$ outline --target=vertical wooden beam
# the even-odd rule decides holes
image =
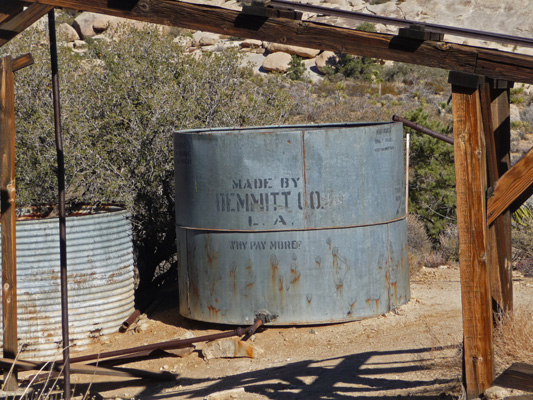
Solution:
[[[459,250],[463,319],[464,351],[464,373],[467,395],[469,399],[477,398],[486,389],[491,386],[494,377],[492,315],[490,278],[487,263],[488,242],[486,214],[486,191],[487,187],[486,156],[479,92],[477,83],[471,88],[455,85],[451,79],[452,87],[452,96],[454,120],[454,142],[456,177],[458,230],[459,234]]]
[[[510,113],[509,88],[499,89],[493,88],[494,82],[489,82],[480,86],[480,96],[484,130],[487,149],[487,156],[488,186],[493,188],[497,181],[510,167]],[[508,209],[488,227],[489,252],[487,261],[489,266],[493,304],[493,311],[497,313],[504,312],[511,312],[513,307],[512,272],[511,213]]]
[[[4,358],[15,359],[17,352],[17,307],[16,284],[16,228],[15,223],[16,217],[15,208],[15,135],[14,78],[12,58],[6,55],[0,61],[0,174],[1,196],[1,235],[2,257],[2,286],[3,326],[3,350]],[[16,371],[8,377],[8,371],[4,371],[4,391],[15,391],[18,385]]]

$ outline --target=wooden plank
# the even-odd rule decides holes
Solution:
[[[0,4],[0,23],[1,23],[11,18],[17,14],[23,11],[23,4],[20,2],[14,1],[10,1],[12,2],[4,2]]]
[[[533,392],[533,366],[525,363],[514,363],[506,370],[495,379],[494,384],[495,385],[508,388],[526,391]]]
[[[2,277],[3,337],[3,353],[5,358],[16,358],[17,352],[17,307],[16,284],[16,230],[15,223],[16,219],[15,206],[15,108],[14,75],[12,69],[12,60],[9,55],[0,59],[0,186],[1,191],[0,198],[1,217]],[[8,377],[8,371],[4,371],[4,390],[11,391],[18,389],[16,373]]]
[[[237,11],[212,6],[192,4],[173,0],[116,1],[100,0],[29,0],[45,4],[111,15],[150,22],[241,37],[302,46],[427,66],[479,74],[491,77],[533,84],[533,57],[495,50],[450,43],[428,41],[414,43],[411,39],[385,34],[365,32],[308,21],[255,17],[242,15]],[[483,59],[483,64],[479,64],[477,59]]]
[[[32,4],[24,10],[0,25],[0,46],[2,46],[10,40],[30,26],[53,9],[53,6],[35,3],[37,4]]]
[[[486,214],[486,190],[487,186],[485,146],[479,96],[479,90],[452,85],[452,99],[454,119],[454,144],[456,175],[458,233],[459,231],[459,253],[463,317],[464,355],[464,373],[467,396],[470,399],[476,398],[492,384],[494,374],[493,369],[493,337],[490,281],[486,255],[488,248]]]
[[[518,198],[522,198],[524,193],[531,193],[533,190],[533,147],[527,154],[504,174],[496,183],[492,196],[488,198],[487,211],[488,224],[492,224],[498,216],[499,216],[513,204]]]
[[[31,65],[34,63],[34,59],[30,53],[28,53],[13,59],[12,64],[12,68],[13,72],[15,72],[21,69]]]
[[[510,138],[511,134],[510,123],[509,89],[500,90],[491,89],[491,84],[485,82],[480,88],[480,99],[484,133],[487,150],[487,158],[488,186],[493,186],[497,181],[508,169],[510,165]],[[493,304],[493,312],[512,311],[513,305],[512,274],[511,214],[508,210],[498,218],[493,224],[488,227],[488,254],[487,263],[490,271],[491,289]]]

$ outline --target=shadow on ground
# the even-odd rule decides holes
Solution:
[[[115,382],[103,382],[93,383],[90,388],[91,393],[103,393],[119,389],[143,387],[142,391],[136,395],[134,399],[201,399],[213,393],[230,389],[244,387],[246,392],[262,396],[267,399],[279,400],[290,399],[328,399],[379,398],[440,399],[455,399],[459,389],[460,384],[457,378],[435,378],[440,372],[426,373],[436,367],[434,359],[438,358],[440,363],[448,357],[435,354],[440,351],[444,352],[455,349],[455,345],[440,349],[428,348],[388,351],[376,351],[320,360],[306,360],[266,369],[231,375],[217,379],[202,379],[180,378],[178,374],[175,380],[160,382],[144,379]],[[76,388],[82,394],[88,390],[87,384]],[[108,398],[101,395],[95,395],[99,399]],[[440,374],[447,376],[451,374]]]

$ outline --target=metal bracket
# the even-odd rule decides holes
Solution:
[[[490,78],[483,75],[473,74],[464,72],[456,71],[450,71],[448,79],[448,83],[455,85],[464,87],[468,88],[477,89],[481,84],[488,83],[492,89],[509,89],[514,86],[514,82],[501,79]]]
[[[485,83],[485,76],[463,72],[457,71],[450,71],[448,78],[448,83],[466,88],[477,89],[481,84]]]
[[[296,20],[302,20],[303,13],[299,11],[285,9],[278,9],[270,6],[270,0],[249,0],[244,2],[243,3],[242,10],[241,14],[250,15],[268,18],[282,18]]]
[[[398,35],[399,36],[412,39],[423,41],[443,41],[444,34],[435,32],[427,31],[425,26],[421,24],[412,24],[405,28],[399,28]]]

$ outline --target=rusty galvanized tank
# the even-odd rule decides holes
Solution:
[[[408,301],[410,296],[407,264],[404,147],[402,124],[397,123],[288,126],[234,129],[193,130],[176,132],[174,137],[175,155],[176,210],[180,313],[192,319],[217,323],[236,324],[252,323],[256,313],[262,310],[278,315],[275,324],[313,324],[347,321],[383,314]]]
[[[67,254],[68,270],[69,326],[72,354],[101,337],[117,331],[123,322],[134,310],[133,258],[131,225],[128,212],[116,207],[106,207],[102,210],[84,208],[77,216],[68,216],[66,221],[67,233]],[[48,361],[61,355],[62,334],[61,329],[60,265],[59,244],[59,223],[57,218],[25,219],[17,221],[16,228],[17,250],[17,292],[19,348],[24,349],[21,358]]]

